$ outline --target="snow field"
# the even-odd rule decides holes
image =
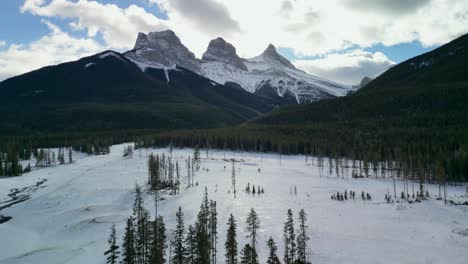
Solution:
[[[199,185],[185,190],[187,173],[184,159],[194,154],[192,149],[175,149],[171,157],[179,162],[183,190],[179,195],[162,194],[158,212],[164,217],[169,236],[175,225],[175,214],[178,207],[182,207],[185,217],[185,225],[194,224],[202,198],[204,187],[208,188],[209,199],[217,200],[218,218],[218,263],[224,263],[224,244],[227,218],[231,212],[236,219],[238,226],[237,236],[239,250],[246,242],[245,220],[251,208],[256,210],[260,218],[261,224],[257,246],[261,263],[265,263],[267,253],[266,242],[271,235],[279,246],[278,254],[282,258],[283,253],[282,231],[287,209],[292,208],[297,226],[298,211],[303,208],[308,215],[310,257],[313,263],[464,263],[468,258],[468,237],[465,232],[468,228],[468,208],[460,206],[449,206],[432,198],[420,204],[388,204],[383,201],[388,188],[393,194],[393,183],[391,179],[360,179],[328,177],[319,177],[318,167],[305,165],[305,156],[279,156],[275,154],[269,154],[210,151],[208,159],[203,149],[201,167],[194,178]],[[35,170],[20,177],[0,179],[0,203],[8,199],[7,195],[12,188],[21,188],[33,185],[41,179],[47,179],[44,186],[30,193],[31,199],[0,211],[0,215],[12,216],[11,220],[0,225],[0,264],[29,263],[106,263],[103,253],[106,249],[110,226],[115,222],[120,244],[126,219],[131,213],[136,182],[147,190],[147,157],[150,153],[170,155],[168,149],[151,149],[135,150],[132,159],[123,159],[122,154],[125,144],[113,146],[109,155],[101,156],[88,156],[76,154],[74,163]],[[356,190],[356,199],[341,202],[330,200],[330,194],[346,190]],[[225,154],[227,159],[234,158],[238,193],[236,200],[231,190],[232,162],[224,160]],[[266,192],[261,195],[250,195],[243,192],[248,183],[262,187]],[[451,197],[464,195],[466,186],[451,187],[447,190]],[[153,197],[145,191],[145,207],[154,215]],[[361,201],[360,196],[361,191],[369,192],[373,197],[372,201]],[[438,185],[426,185],[432,196],[438,193]],[[402,191],[403,183],[397,180],[397,194]],[[291,194],[293,187],[297,186],[297,195]]]

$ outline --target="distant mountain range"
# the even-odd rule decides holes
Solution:
[[[75,61],[47,67],[8,79],[0,83],[2,119],[0,121],[0,132],[7,134],[20,132],[47,131],[51,132],[140,129],[208,128],[239,124],[282,105],[316,101],[322,99],[346,95],[351,88],[346,86],[309,75],[297,69],[286,59],[277,53],[271,44],[260,56],[249,59],[240,58],[236,53],[236,49],[221,38],[212,40],[202,58],[198,59],[180,40],[173,31],[167,30],[147,34],[139,33],[134,48],[122,54],[114,51],[108,51]]]
[[[302,103],[316,101],[322,99],[346,95],[352,87],[344,85],[308,74],[298,69],[289,61],[278,53],[271,43],[262,54],[256,57],[248,59],[241,58],[237,55],[235,47],[221,38],[217,38],[211,41],[201,59],[196,58],[194,54],[186,47],[182,43],[173,31],[167,30],[147,34],[139,33],[134,49],[126,53],[125,56],[136,63],[144,70],[149,67],[158,68],[169,68],[177,65],[188,69],[198,74],[222,84],[230,83],[239,86],[252,93],[256,93],[266,96],[278,96],[286,99],[290,102]]]
[[[135,129],[169,129],[218,127],[238,124],[285,103],[250,93],[242,89],[224,86],[179,66],[168,68],[148,68],[144,71],[127,57],[113,51],[107,51],[102,53],[75,61],[44,68],[0,82],[0,111],[3,115],[0,119],[0,134],[28,134],[37,132],[58,133],[73,131],[105,131]]]
[[[401,129],[411,127],[428,128],[468,128],[468,35],[464,35],[432,51],[413,58],[394,66],[374,80],[364,79],[362,83],[362,88],[349,96],[304,105],[290,106],[276,110],[270,114],[257,119],[252,123],[278,125],[302,125],[325,123],[329,124],[334,123],[337,128],[344,129],[351,124],[355,127],[362,128],[369,126],[380,129],[387,127]]]

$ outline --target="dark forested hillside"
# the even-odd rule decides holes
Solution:
[[[148,68],[144,71],[119,53],[109,51],[96,55],[60,65],[47,67],[19,76],[12,78],[0,83],[0,110],[2,114],[0,121],[0,130],[1,134],[28,135],[32,133],[57,133],[83,131],[104,131],[124,129],[154,129],[199,128],[215,127],[238,124],[256,116],[257,114],[269,111],[279,103],[262,96],[257,96],[240,89],[235,89],[217,84],[188,70],[181,68],[167,70]]]
[[[214,131],[202,131],[195,135],[191,133],[181,133],[179,140],[185,144],[199,144],[205,140],[216,142],[219,147],[226,145],[231,148],[263,150],[287,153],[312,153],[318,155],[337,157],[348,157],[366,160],[394,160],[404,163],[407,168],[418,166],[434,171],[436,167],[443,167],[451,179],[468,180],[468,35],[465,35],[433,51],[414,58],[395,66],[357,92],[349,96],[301,105],[289,105],[277,109],[268,114],[259,117],[238,128],[226,130],[222,133]],[[169,138],[166,134],[165,141]]]

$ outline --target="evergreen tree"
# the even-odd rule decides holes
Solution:
[[[174,247],[174,253],[172,257],[172,263],[177,264],[184,264],[186,263],[186,259],[187,251],[185,247],[184,241],[185,229],[184,224],[183,213],[181,207],[179,207],[178,211],[176,214],[176,227],[174,235],[174,239],[173,243]]]
[[[257,230],[259,229],[260,225],[260,221],[257,214],[253,208],[251,208],[251,210],[247,218],[246,223],[246,229],[248,233],[247,237],[252,239],[251,240],[251,245],[254,250],[256,249],[257,239]]]
[[[73,161],[73,159],[72,148],[68,148],[68,155],[69,163],[72,163]]]
[[[175,189],[175,193],[180,193],[180,173],[178,161],[176,161],[176,180]]]
[[[196,232],[197,248],[197,263],[209,263],[210,259],[210,253],[211,249],[210,240],[209,229],[210,231],[209,220],[210,215],[209,208],[209,204],[207,187],[205,187],[205,191],[201,206],[200,205],[200,210],[197,216],[197,221],[195,225]]]
[[[187,171],[187,188],[191,187],[192,186],[193,188],[193,180],[191,174],[192,176],[191,164],[191,160],[190,162],[191,158],[189,156],[186,163]]]
[[[267,260],[267,264],[280,264],[280,261],[277,255],[277,247],[275,242],[272,237],[270,237],[267,242],[267,244],[269,251],[269,255]]]
[[[295,239],[296,241],[294,230],[293,214],[291,209],[288,209],[287,216],[287,220],[284,225],[284,235],[283,233],[285,246],[284,247],[285,252],[284,253],[284,260],[285,264],[290,264],[294,263],[295,259],[296,249]]]
[[[116,264],[119,257],[120,252],[118,251],[119,247],[116,243],[116,234],[115,225],[112,225],[111,229],[111,233],[109,238],[108,241],[109,245],[109,249],[103,254],[108,256],[107,257],[106,263],[109,264]]]
[[[196,242],[197,244],[196,235],[196,231],[192,225],[191,224],[188,228],[187,235],[185,241],[185,243],[187,251],[187,256],[186,263],[189,264],[195,264],[197,259],[197,247]]]
[[[196,145],[194,149],[193,159],[194,163],[192,165],[195,169],[195,171],[199,171],[200,167],[200,150],[198,145]]]
[[[297,237],[297,259],[299,263],[306,264],[307,262],[307,242],[310,238],[307,235],[307,230],[308,226],[306,225],[307,219],[307,215],[303,209],[299,212],[299,233]]]
[[[136,262],[141,264],[147,263],[147,259],[149,252],[148,248],[149,248],[148,242],[149,238],[149,231],[148,233],[149,225],[149,215],[148,211],[144,208],[144,204],[140,187],[136,184],[135,193],[136,193],[133,208],[133,217],[135,220],[135,225],[134,229],[135,233],[135,250]]]
[[[217,220],[218,222],[217,216],[216,201],[211,200],[210,203],[210,215],[209,219],[210,233],[211,256],[211,263],[216,263],[217,251],[217,241],[218,237],[217,232]]]
[[[234,160],[232,163],[232,185],[234,196],[235,199],[236,197],[236,177],[235,173]]]
[[[0,150],[0,176],[3,176],[4,175],[3,160],[3,154]]]
[[[246,244],[242,250],[241,253],[241,258],[240,263],[243,264],[258,264],[258,256],[256,250],[250,244]]]
[[[152,251],[150,255],[150,262],[148,263],[153,263],[162,264],[166,262],[166,257],[165,259],[167,245],[166,240],[167,240],[165,224],[162,216],[158,216],[153,223],[153,235],[154,239],[153,240]]]
[[[236,264],[238,263],[237,258],[238,253],[237,248],[237,241],[236,237],[237,225],[235,220],[232,214],[231,213],[227,223],[228,227],[227,232],[225,244],[225,250],[226,264]]]
[[[123,240],[122,251],[123,249],[122,255],[123,257],[122,264],[135,264],[136,262],[135,249],[134,226],[133,219],[131,215],[127,220],[125,231],[125,234]]]

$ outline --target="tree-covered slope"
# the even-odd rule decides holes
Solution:
[[[468,35],[465,35],[437,49],[406,61],[393,67],[360,90],[350,96],[317,102],[307,105],[288,106],[274,111],[270,114],[256,119],[251,123],[260,124],[289,125],[299,125],[336,122],[350,125],[357,124],[364,126],[377,126],[382,128],[390,126],[407,127],[468,127],[468,65]]]
[[[2,114],[0,121],[0,132],[6,134],[51,133],[73,131],[98,131],[118,129],[159,129],[215,127],[238,124],[256,116],[257,114],[269,111],[276,106],[270,99],[252,94],[242,90],[220,85],[183,68],[165,69],[147,68],[143,70],[119,53],[109,51],[72,62],[47,67],[0,82],[0,110]]]

